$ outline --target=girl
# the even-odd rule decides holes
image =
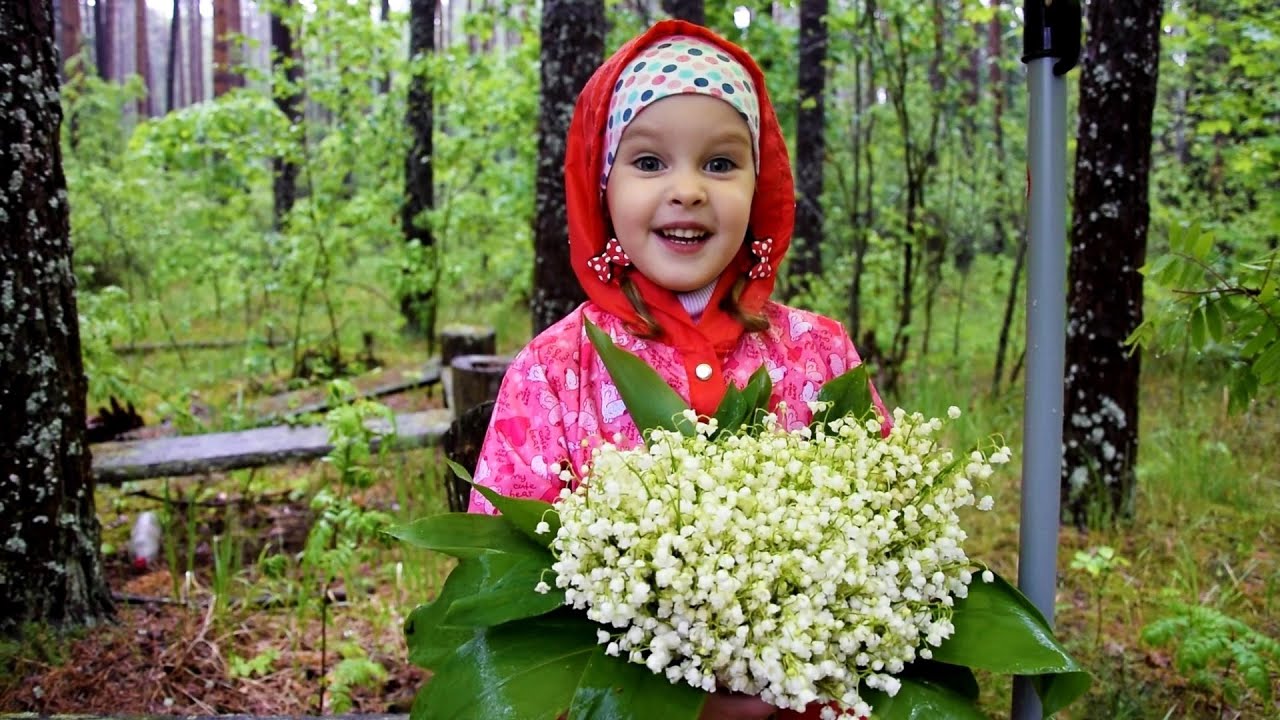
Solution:
[[[589,301],[534,339],[514,360],[504,378],[474,478],[506,495],[553,501],[563,486],[557,475],[562,465],[581,468],[600,439],[621,436],[621,445],[639,446],[642,438],[583,328],[587,319],[611,335],[618,345],[646,360],[699,414],[712,415],[730,382],[742,388],[756,368],[766,366],[773,380],[773,404],[786,401],[781,421],[793,429],[811,421],[808,405],[822,384],[861,362],[849,338],[837,321],[768,301],[792,232],[795,198],[785,141],[765,89],[762,72],[746,52],[701,26],[664,20],[622,47],[596,71],[579,96],[568,138],[565,172],[571,260]],[[716,693],[702,717],[765,718],[776,710],[757,699]],[[472,493],[471,511],[492,513],[495,509],[478,493]]]

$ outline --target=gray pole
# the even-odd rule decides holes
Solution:
[[[1024,399],[1024,447],[1020,529],[1018,586],[1053,626],[1057,579],[1056,566],[1060,511],[1060,472],[1062,456],[1066,299],[1065,218],[1066,186],[1066,84],[1063,75],[1074,65],[1079,51],[1080,16],[1078,3],[1065,0],[1042,0],[1025,5],[1024,61],[1027,65],[1029,101],[1028,140],[1029,220],[1026,389]],[[1012,720],[1037,720],[1043,716],[1041,704],[1028,677],[1015,678],[1012,702]]]

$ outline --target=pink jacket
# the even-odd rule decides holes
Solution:
[[[588,302],[540,335],[517,355],[504,378],[474,478],[504,495],[552,501],[564,485],[557,476],[563,461],[579,472],[597,443],[620,434],[624,447],[638,447],[642,440],[598,354],[585,334],[584,317],[608,332],[619,346],[641,357],[688,402],[691,382],[674,347],[638,338],[625,330],[621,320]],[[767,367],[773,383],[772,404],[786,403],[779,416],[788,428],[800,428],[812,419],[807,402],[815,399],[821,384],[861,362],[843,327],[834,321],[813,313],[768,302],[765,308],[771,327],[767,332],[743,334],[735,348],[723,359],[721,370],[727,380],[741,388],[760,365]],[[475,512],[496,512],[483,497],[473,491],[470,509]]]

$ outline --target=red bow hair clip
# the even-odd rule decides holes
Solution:
[[[607,243],[602,253],[587,260],[587,266],[594,271],[601,282],[607,283],[613,279],[613,266],[626,267],[630,265],[631,261],[616,238],[611,238]]]
[[[749,279],[761,279],[770,277],[773,272],[769,259],[773,249],[773,238],[766,238],[762,240],[752,240],[750,247],[751,253],[757,260],[748,273]]]

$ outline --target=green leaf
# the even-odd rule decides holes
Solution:
[[[569,720],[638,720],[652,718],[664,720],[696,720],[708,695],[682,682],[673,684],[662,674],[655,674],[645,666],[605,654],[603,646],[597,645],[596,650],[588,662],[581,678],[569,709]]]
[[[589,338],[610,374],[629,413],[642,433],[651,429],[678,430],[689,436],[693,433],[693,426],[682,414],[690,407],[649,365],[635,355],[616,346],[608,334],[589,321],[584,320],[585,328]]]
[[[1223,338],[1224,326],[1224,322],[1220,304],[1213,301],[1207,301],[1203,309],[1206,329],[1209,338],[1215,342],[1219,342]]]
[[[980,687],[970,668],[939,662],[934,660],[918,659],[907,665],[899,677],[902,681],[908,679],[943,687],[973,701],[979,699]]]
[[[537,544],[549,548],[561,526],[559,514],[551,504],[538,500],[507,497],[490,488],[472,483],[473,487],[493,505],[509,523]],[[548,525],[548,532],[541,534],[537,532],[538,524],[545,521]]]
[[[1069,704],[1088,689],[1091,678],[1057,641],[1042,614],[1019,591],[997,575],[991,584],[975,579],[969,586],[968,597],[956,601],[953,617],[955,633],[932,652],[937,661],[1005,674],[1036,676],[1035,683],[1047,716]]]
[[[455,566],[435,600],[414,609],[406,620],[404,628],[410,663],[428,669],[436,669],[459,647],[471,639],[476,631],[472,628],[457,628],[442,624],[446,613],[454,601],[474,594],[492,570],[491,566],[476,559],[464,559]],[[514,564],[515,558],[509,555],[497,555],[489,560]]]
[[[507,622],[544,615],[564,605],[564,590],[553,588],[545,594],[534,591],[535,586],[549,577],[554,583],[554,573],[550,570],[551,559],[549,555],[544,559],[520,558],[500,575],[481,584],[473,594],[455,600],[446,612],[443,623],[452,626],[471,626],[488,627]]]
[[[893,698],[880,691],[868,691],[863,693],[863,698],[873,707],[873,717],[877,720],[936,720],[943,717],[949,720],[990,720],[987,716],[979,711],[973,700],[940,684],[917,679],[904,679],[898,692]]]
[[[580,614],[562,613],[532,622],[516,622],[483,630],[461,647],[438,669],[414,705],[411,720],[557,720],[569,706],[587,663],[596,649],[596,625]]]
[[[714,416],[717,421],[718,432],[736,432],[742,425],[756,423],[762,411],[767,413],[772,391],[772,382],[766,367],[761,366],[753,373],[745,387],[741,391],[730,382],[724,397]]]
[[[728,383],[725,394],[716,410],[713,417],[717,422],[717,435],[721,432],[733,432],[739,429],[744,423],[747,413],[747,403],[742,391],[737,388],[733,383]]]
[[[547,549],[531,541],[526,535],[500,516],[465,513],[443,513],[390,528],[387,532],[402,541],[417,547],[438,551],[461,558],[475,557],[485,552],[498,552],[534,557],[547,556]]]
[[[868,369],[864,363],[856,367],[825,383],[818,394],[818,401],[830,403],[828,407],[814,415],[814,422],[826,424],[833,420],[852,414],[860,419],[872,410],[872,399]]]
[[[1206,327],[1204,312],[1203,308],[1198,307],[1191,311],[1190,322],[1191,338],[1192,346],[1197,349],[1203,348],[1205,343]]]
[[[1260,384],[1267,385],[1280,381],[1280,342],[1275,342],[1263,351],[1252,364],[1252,369]]]
[[[760,366],[750,377],[746,386],[743,391],[743,395],[747,409],[746,423],[754,423],[758,421],[761,415],[768,412],[772,393],[772,380],[765,366]]]

